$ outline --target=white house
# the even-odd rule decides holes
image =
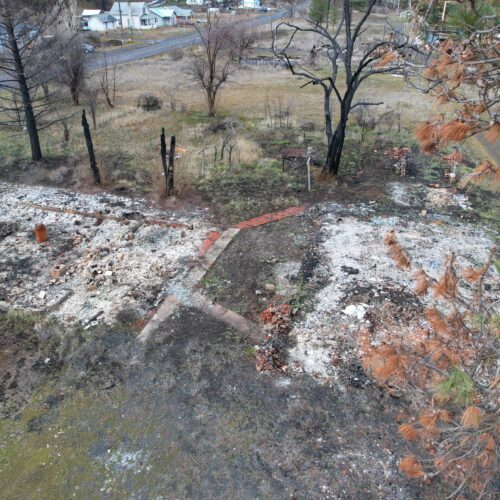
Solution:
[[[259,0],[242,0],[241,4],[240,4],[243,9],[257,9],[261,7],[261,1]]]
[[[137,2],[118,1],[114,2],[110,12],[112,15],[118,19],[118,27],[120,24],[120,18],[124,28],[147,29],[157,27],[161,21],[161,18],[151,13],[147,7],[146,2]]]
[[[204,0],[186,0],[186,4],[191,5],[200,5],[200,6],[204,4]]]
[[[119,26],[118,21],[114,16],[108,13],[104,13],[90,17],[88,21],[88,28],[92,31],[106,31],[115,29]]]
[[[157,16],[161,19],[160,26],[175,26],[179,22],[187,22],[191,20],[193,14],[191,9],[183,9],[178,7],[172,6],[165,6],[161,7],[154,7],[148,8],[148,11]]]
[[[91,9],[84,9],[81,15],[80,16],[80,27],[88,27],[88,22],[91,17],[99,15],[102,11],[101,10]]]
[[[98,15],[102,13],[102,11],[97,9],[84,9],[80,17],[82,21],[87,21],[91,18],[90,17]]]

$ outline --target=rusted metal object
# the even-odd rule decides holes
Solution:
[[[42,243],[48,240],[48,234],[46,226],[43,224],[36,224],[35,227],[35,234],[37,243]]]

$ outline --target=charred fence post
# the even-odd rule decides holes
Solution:
[[[161,145],[161,157],[163,170],[165,178],[165,182],[166,194],[168,197],[169,189],[169,177],[167,161],[167,148],[166,146],[165,131],[163,127],[160,139]]]
[[[171,136],[170,146],[169,153],[167,179],[167,196],[174,196],[174,168],[175,154],[176,140],[175,136]]]
[[[100,173],[97,166],[92,140],[90,129],[86,116],[85,110],[83,110],[82,115],[82,125],[87,146],[90,164],[95,184],[97,185],[101,183],[101,178]]]

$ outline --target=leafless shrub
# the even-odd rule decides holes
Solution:
[[[269,130],[274,130],[292,127],[292,100],[290,99],[285,102],[283,98],[280,96],[274,99],[267,96],[264,108],[265,118],[266,123]]]
[[[81,47],[82,41],[80,35],[70,34],[63,34],[53,46],[51,52],[51,57],[55,58],[58,62],[57,73],[57,78],[58,82],[69,90],[73,104],[76,106],[80,104],[80,98],[85,82],[85,77],[84,54]]]
[[[234,55],[240,65],[244,56],[255,44],[257,40],[257,33],[252,27],[243,25],[237,28],[232,30],[231,35],[233,44],[235,48],[235,52]]]
[[[111,68],[109,67],[106,54],[104,53],[101,67],[99,71],[99,82],[100,88],[104,95],[107,104],[110,109],[114,108],[115,104],[116,92],[117,86],[116,67],[114,66]]]
[[[201,39],[201,50],[192,52],[192,62],[190,73],[196,84],[205,92],[208,111],[209,116],[214,117],[216,109],[216,101],[218,93],[221,88],[229,78],[234,52],[234,48],[232,44],[233,36],[232,27],[228,24],[224,23],[218,16],[211,16],[203,27],[195,27]]]
[[[401,113],[394,110],[389,107],[384,110],[380,111],[370,106],[359,106],[353,110],[353,116],[357,125],[361,128],[361,139],[363,142],[366,138],[367,131],[374,131],[378,128],[385,128],[388,130],[392,130],[393,125],[397,125],[397,131],[400,132],[400,125]]]
[[[98,99],[100,88],[95,86],[88,86],[84,88],[83,93],[87,104],[90,111],[93,125],[93,128],[96,129],[97,127],[97,107]]]
[[[179,61],[183,59],[184,55],[184,51],[181,49],[174,49],[169,52],[170,58],[174,61]]]

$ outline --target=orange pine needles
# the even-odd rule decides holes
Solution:
[[[420,424],[424,427],[428,429],[432,429],[435,428],[439,416],[438,412],[436,412],[432,410],[426,410],[420,415],[419,420]]]
[[[486,139],[490,142],[495,143],[500,137],[500,124],[495,122],[485,133],[484,135]]]
[[[395,262],[397,266],[404,269],[411,267],[411,262],[408,256],[402,247],[397,243],[397,239],[394,230],[390,230],[384,238],[384,243],[388,246],[389,250],[389,255]]]
[[[432,123],[428,122],[427,123],[423,123],[416,126],[414,134],[417,139],[422,142],[423,142],[433,138],[434,125]]]
[[[484,268],[475,269],[471,267],[464,270],[463,271],[463,275],[466,280],[472,283],[476,282],[480,279],[484,272]]]
[[[491,183],[494,187],[498,186],[500,183],[500,168],[495,165],[490,161],[486,160],[481,164],[473,170],[473,172],[463,177],[459,185],[459,187],[463,189],[470,185],[476,185],[481,183],[486,180]]]
[[[449,299],[456,297],[457,291],[458,282],[458,278],[456,275],[454,267],[454,262],[455,258],[453,254],[447,256],[445,263],[445,271],[439,279],[437,283],[434,287],[434,291],[435,295]]]
[[[430,286],[430,282],[429,277],[423,269],[418,269],[413,276],[413,278],[416,282],[415,289],[415,293],[420,296],[426,295]]]
[[[363,361],[364,368],[371,373],[374,378],[379,381],[385,382],[392,377],[397,376],[398,372],[399,372],[401,359],[395,348],[388,346],[382,346],[372,350],[371,352],[367,353]]]
[[[461,423],[464,427],[473,428],[478,428],[480,424],[481,420],[481,416],[482,414],[480,408],[473,406],[469,406],[464,412],[461,419]]]
[[[435,133],[437,138],[446,141],[461,141],[467,138],[474,129],[475,125],[468,123],[464,123],[457,120],[454,120],[437,127]]]
[[[437,334],[444,337],[448,338],[452,334],[450,327],[442,317],[438,310],[434,307],[429,307],[424,310],[425,317],[431,326],[433,331]]]
[[[380,68],[380,67],[384,67],[391,63],[392,62],[397,59],[397,55],[393,52],[386,52],[379,60],[374,66]]]
[[[401,424],[398,429],[400,434],[405,440],[412,441],[418,438],[418,433],[414,426],[410,424],[404,423],[406,424]]]
[[[421,478],[425,476],[425,473],[421,465],[415,457],[414,455],[409,455],[401,459],[399,466],[401,472],[405,474],[408,478]]]

